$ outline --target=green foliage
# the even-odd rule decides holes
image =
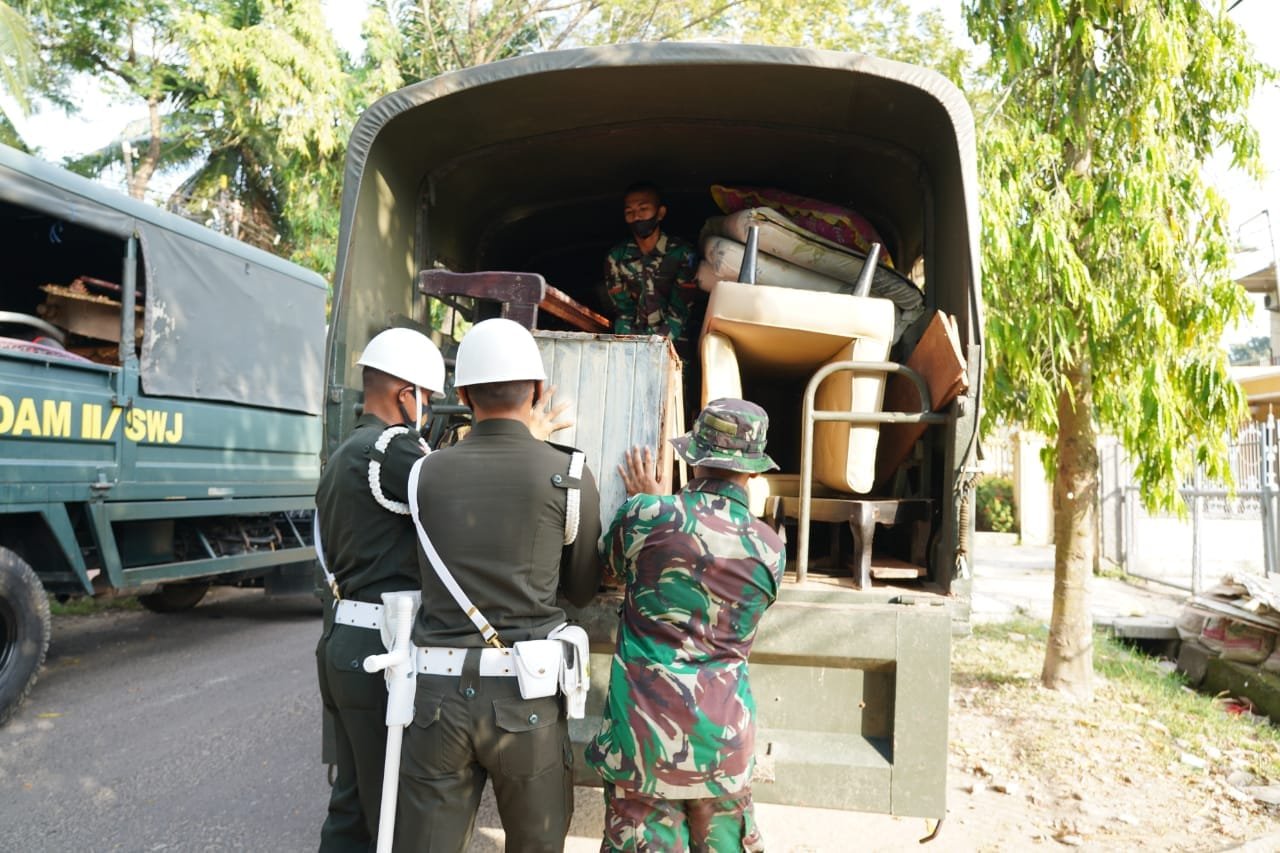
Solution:
[[[1257,336],[1244,343],[1230,346],[1229,358],[1231,365],[1269,364],[1272,356],[1271,338],[1264,336]]]
[[[30,106],[28,89],[37,61],[33,39],[25,17],[20,7],[15,4],[0,2],[0,92],[12,98],[19,110],[26,111]],[[0,110],[0,120],[12,133],[12,128],[7,117]]]
[[[367,70],[379,69],[381,79],[408,83],[451,70],[534,52],[578,45],[678,39],[717,38],[740,42],[812,47],[871,53],[932,67],[959,81],[968,60],[963,48],[957,47],[936,9],[915,16],[906,0],[806,0],[800,3],[764,0],[500,0],[483,5],[465,0],[378,0],[365,24]]]
[[[1012,479],[1002,476],[982,476],[978,481],[975,489],[976,519],[976,529],[1003,533],[1016,532],[1018,528]]]
[[[989,78],[999,87],[997,96],[979,122],[987,365],[985,399],[988,415],[1016,420],[1047,435],[1059,434],[1060,403],[1089,405],[1080,389],[1092,386],[1094,410],[1084,414],[1118,436],[1139,459],[1137,476],[1145,503],[1152,507],[1176,508],[1178,483],[1198,463],[1212,478],[1228,478],[1225,437],[1243,416],[1243,395],[1229,377],[1218,339],[1249,310],[1246,298],[1230,278],[1226,203],[1199,175],[1208,154],[1225,145],[1237,165],[1258,170],[1257,137],[1245,118],[1250,97],[1269,73],[1253,59],[1245,37],[1219,5],[1192,0],[1152,0],[1144,3],[966,0],[970,35],[990,48]]]
[[[872,54],[927,67],[944,74],[957,84],[961,84],[968,65],[968,54],[955,41],[937,10],[929,10],[913,16],[911,6],[903,0],[808,0],[799,3],[783,0],[756,0],[742,4],[729,13],[727,27],[733,40],[751,43],[803,46]]]
[[[326,24],[318,0],[264,1],[253,4],[223,3],[216,13],[192,11],[182,14],[176,23],[189,58],[187,70],[196,91],[188,116],[197,116],[203,141],[199,166],[177,193],[188,210],[200,205],[221,215],[210,224],[226,229],[227,198],[234,200],[241,237],[327,274],[332,269],[345,141],[354,120],[353,86]]]
[[[29,148],[19,134],[16,128],[8,116],[0,108],[0,143],[17,149],[27,153],[31,153]]]
[[[43,98],[74,109],[70,93],[77,75],[93,75],[119,103],[148,105],[149,120],[123,130],[132,156],[117,142],[69,161],[68,167],[92,177],[114,167],[130,168],[130,192],[141,198],[156,173],[179,170],[189,175],[168,201],[169,208],[327,274],[335,261],[345,141],[359,113],[380,96],[408,84],[450,70],[537,51],[597,43],[713,37],[770,44],[793,44],[872,53],[932,66],[958,80],[967,61],[934,11],[914,16],[906,0],[811,0],[795,5],[773,0],[499,0],[483,4],[460,0],[373,0],[363,27],[365,52],[356,60],[340,51],[327,29],[318,0],[32,0],[31,31],[46,66],[36,87]],[[0,3],[0,45],[6,20]],[[0,60],[0,73],[14,63]]]
[[[128,193],[141,199],[156,171],[190,165],[194,143],[184,135],[173,117],[184,117],[195,93],[185,73],[185,53],[174,24],[182,8],[207,8],[208,2],[179,3],[175,0],[148,3],[143,0],[44,0],[31,11],[30,21],[46,70],[38,84],[41,96],[71,108],[71,91],[78,77],[90,77],[116,103],[146,105],[148,119],[136,125],[121,129],[123,146],[119,141],[65,163],[68,168],[94,178],[112,166],[123,166],[128,176]]]

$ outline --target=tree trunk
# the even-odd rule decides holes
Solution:
[[[129,182],[128,191],[130,196],[136,199],[143,199],[150,180],[158,167],[161,151],[161,137],[162,129],[158,98],[154,96],[148,98],[149,128],[149,137],[147,150],[141,157]]]
[[[1088,582],[1092,572],[1096,542],[1094,535],[1095,496],[1097,489],[1097,449],[1093,423],[1092,385],[1088,366],[1086,361],[1065,373],[1070,387],[1059,395],[1058,406],[1057,468],[1054,483],[1055,580],[1052,616],[1042,678],[1045,687],[1066,692],[1086,701],[1092,700],[1093,634],[1088,598]]]

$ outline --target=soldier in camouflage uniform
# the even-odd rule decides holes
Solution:
[[[677,495],[659,496],[650,450],[634,448],[620,470],[630,498],[623,504],[601,544],[607,574],[625,582],[625,598],[601,729],[587,749],[587,760],[604,778],[606,807],[603,851],[763,851],[755,824],[749,783],[754,763],[755,705],[748,678],[747,660],[760,618],[776,598],[786,561],[783,542],[771,528],[751,515],[745,486],[752,475],[777,467],[765,452],[768,415],[759,406],[742,400],[720,399],[707,404],[689,433],[672,441],[678,453],[693,467],[693,479]]]
[[[605,264],[605,283],[609,298],[615,310],[613,329],[617,334],[655,334],[669,337],[683,357],[689,356],[689,323],[691,310],[700,292],[694,282],[698,261],[695,249],[691,244],[661,230],[661,223],[668,212],[656,185],[647,182],[633,184],[624,192],[624,217],[633,237],[620,243],[609,252]]]

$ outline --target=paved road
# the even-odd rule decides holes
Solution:
[[[216,589],[198,607],[186,613],[162,615],[143,611],[108,611],[89,616],[56,617],[47,663],[29,699],[0,732],[0,853],[132,851],[315,851],[329,793],[324,766],[319,763],[320,709],[314,669],[314,647],[320,631],[320,604],[306,597],[267,599],[260,592]],[[598,850],[602,810],[599,789],[580,789],[568,851]],[[498,853],[504,838],[490,791],[486,791],[470,853]]]
[[[1012,546],[983,542],[980,534],[975,548],[976,558],[972,596],[972,617],[974,622],[1002,622],[1018,616],[1048,622],[1052,612],[1054,580],[1054,552],[1052,546]],[[1140,581],[1127,582],[1117,578],[1091,577],[1089,581],[1089,606],[1095,625],[1111,625],[1117,618],[1137,616],[1161,616],[1175,618],[1181,611],[1187,593],[1174,587]]]
[[[306,597],[268,599],[256,591],[214,591],[202,605],[182,615],[117,610],[88,617],[58,617],[44,673],[24,706],[0,732],[0,851],[314,850],[327,792],[324,768],[319,762],[319,699],[315,684],[313,648],[319,632],[320,604]]]

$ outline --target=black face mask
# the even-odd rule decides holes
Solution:
[[[412,417],[403,403],[399,402],[398,403],[399,410],[402,417],[401,425],[414,429],[416,428]]]
[[[402,425],[407,427],[421,437],[426,437],[429,431],[431,416],[430,392],[425,390],[424,395],[425,399],[422,400],[424,421],[421,426],[415,424],[412,416],[404,404],[397,397],[397,405],[402,418]],[[412,386],[408,387],[412,390]]]
[[[627,224],[634,236],[641,239],[647,238],[657,230],[659,225],[659,218],[655,216],[647,219],[633,221]]]

